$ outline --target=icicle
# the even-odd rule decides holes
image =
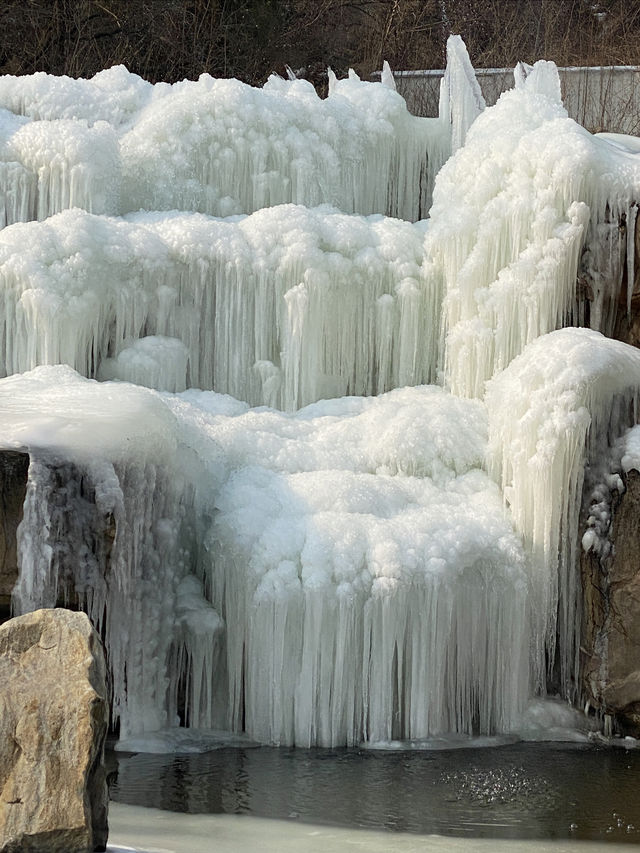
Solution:
[[[395,82],[395,78],[389,64],[386,60],[383,63],[383,68],[381,74],[381,81],[382,85],[397,92],[397,87]]]

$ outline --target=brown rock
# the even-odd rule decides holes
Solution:
[[[640,472],[631,469],[624,477],[625,493],[613,504],[613,554],[601,566],[592,554],[583,555],[582,566],[585,595],[585,624],[583,634],[583,681],[590,701],[603,712],[615,716],[627,732],[640,733]]]
[[[38,611],[11,620],[0,627],[0,853],[83,853],[107,848],[107,791],[103,760],[108,718],[104,656],[100,640],[85,614],[56,609]]]

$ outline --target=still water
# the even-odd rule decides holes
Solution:
[[[522,743],[491,748],[409,752],[380,752],[363,750],[241,749],[220,749],[206,753],[180,756],[110,753],[111,797],[116,802],[194,814],[242,814],[333,826],[474,838],[531,839],[575,839],[640,843],[640,750],[582,745]]]

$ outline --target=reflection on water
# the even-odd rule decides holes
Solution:
[[[548,744],[519,744],[493,748],[426,752],[376,752],[360,750],[222,749],[203,754],[174,756],[110,754],[109,761],[113,769],[111,796],[116,802],[194,813],[246,814],[334,825],[460,836],[551,839],[566,838],[640,842],[640,752],[620,749]]]

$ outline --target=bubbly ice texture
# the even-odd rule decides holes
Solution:
[[[84,375],[124,379],[171,392],[194,386],[229,393],[255,404],[265,403],[292,409],[324,397],[379,393],[396,386],[435,381],[441,297],[423,253],[424,223],[413,224],[376,215],[368,217],[349,216],[329,208],[311,209],[287,204],[245,216],[219,220],[199,214],[139,213],[123,219],[92,215],[79,210],[66,211],[39,223],[21,223],[0,231],[0,371],[5,374],[22,372],[44,363],[67,363]]]
[[[640,471],[640,427],[635,426],[626,433],[623,439],[623,454],[621,460],[622,469],[627,472],[633,469]]]

